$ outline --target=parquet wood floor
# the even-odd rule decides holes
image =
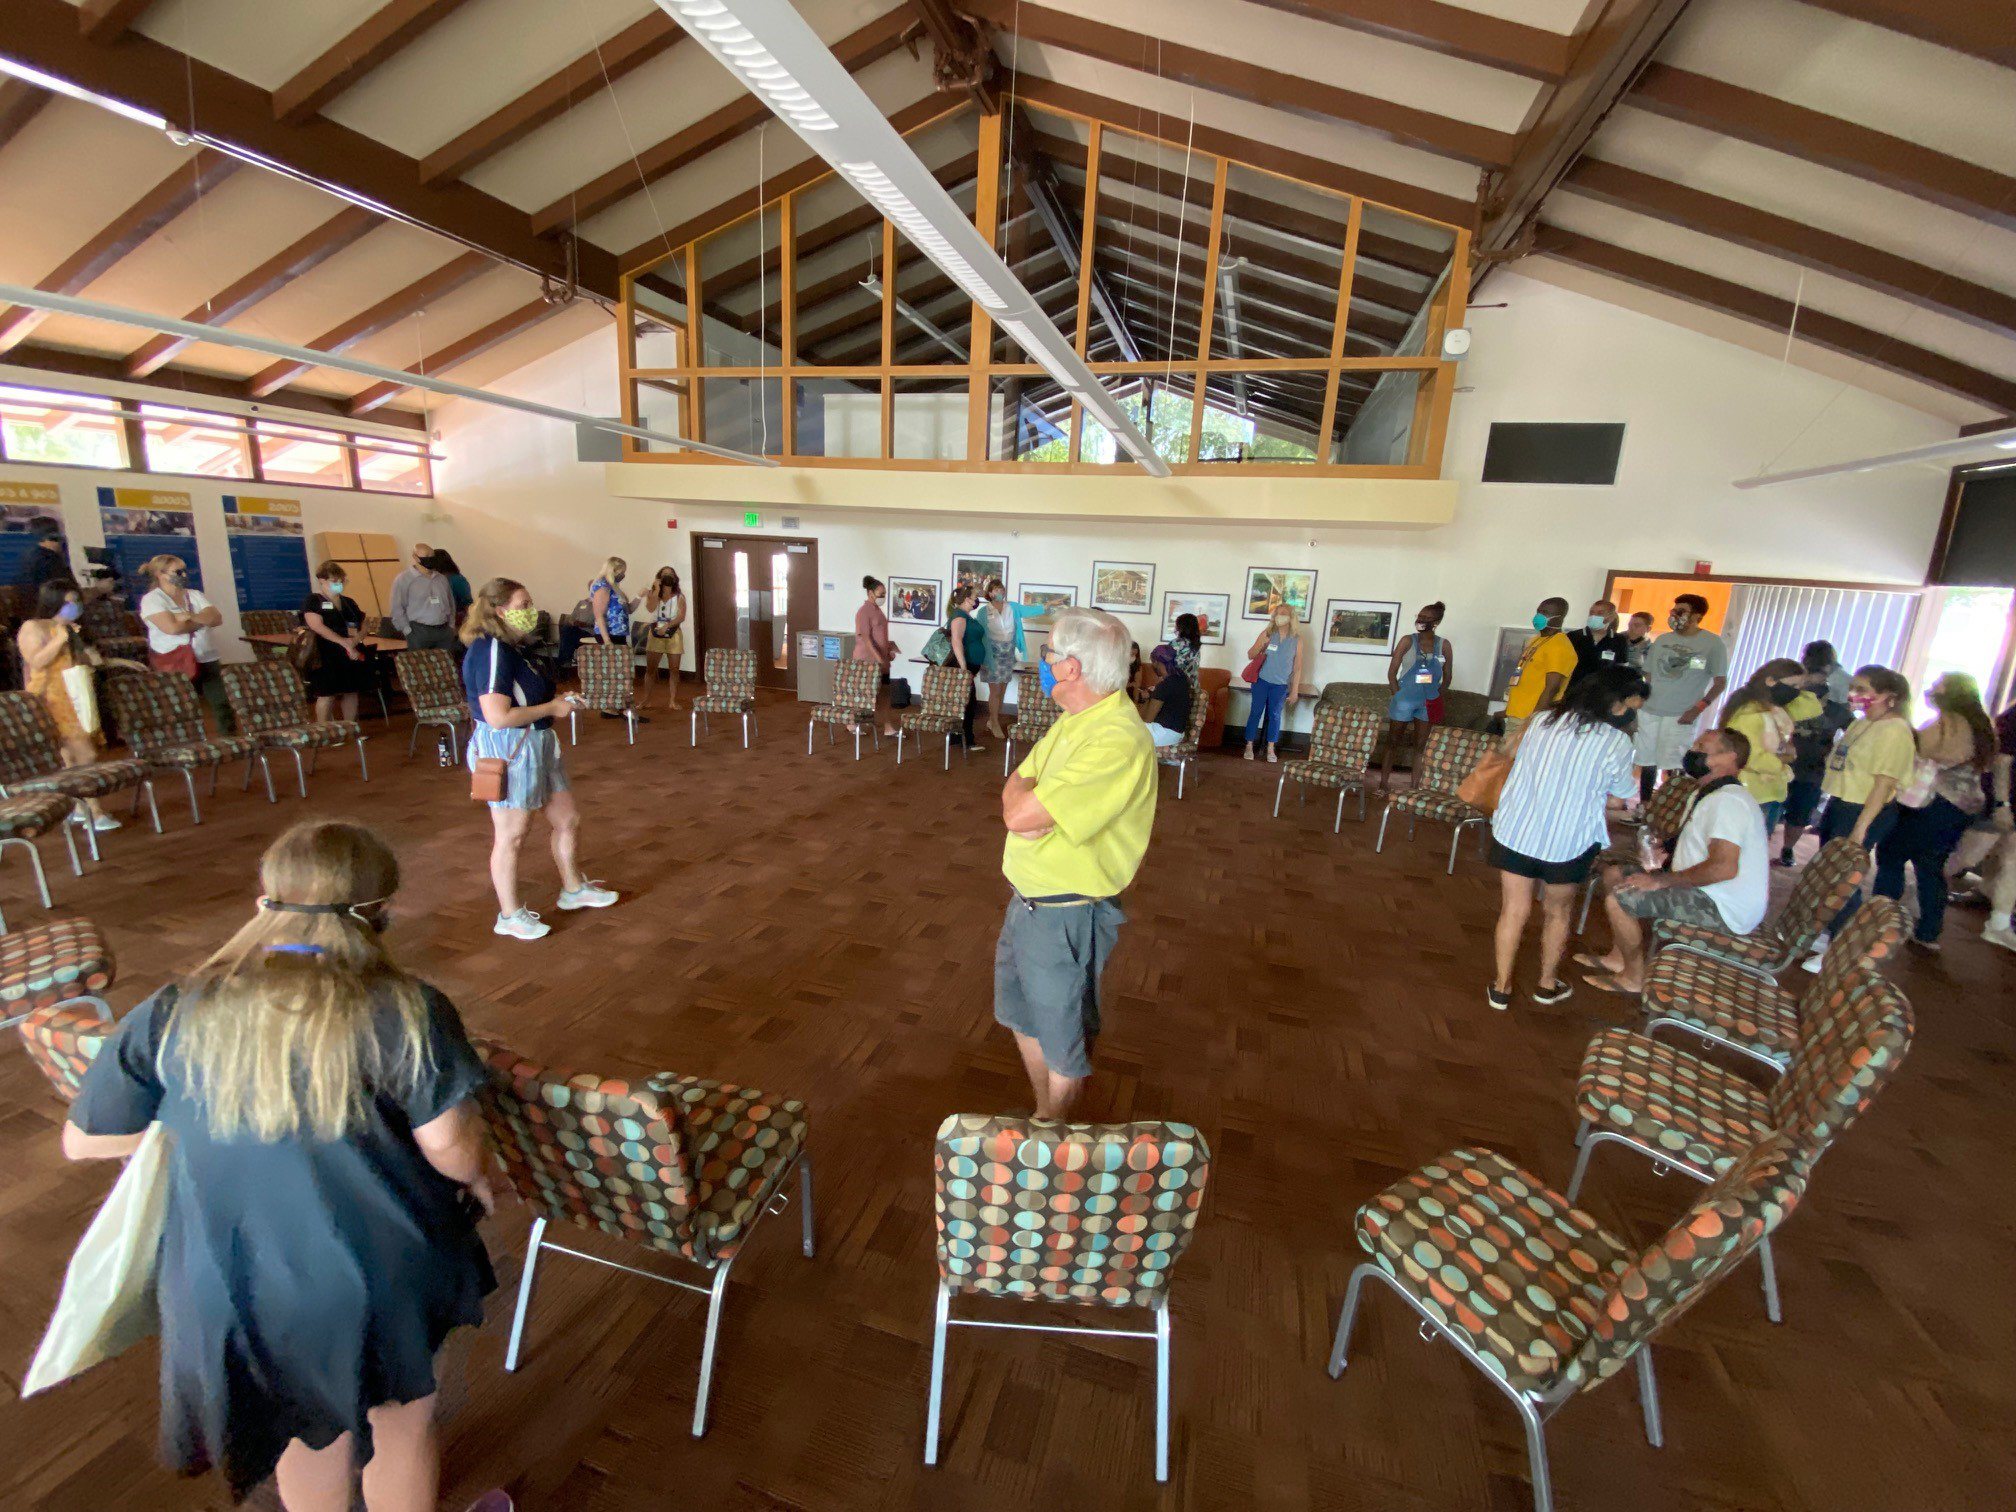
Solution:
[[[1166,789],[1154,844],[1112,970],[1096,1115],[1183,1117],[1205,1130],[1217,1159],[1197,1239],[1176,1277],[1173,1482],[1153,1483],[1150,1351],[1111,1341],[955,1333],[941,1468],[920,1465],[933,1276],[929,1136],[945,1112],[1027,1108],[1020,1066],[990,1014],[992,947],[1001,911],[998,748],[953,769],[804,748],[795,706],[777,701],[749,754],[722,732],[696,751],[663,713],[627,748],[617,727],[590,720],[571,758],[594,872],[627,894],[612,912],[561,916],[543,944],[496,939],[483,869],[488,825],[458,776],[403,757],[404,724],[374,741],[374,781],[332,759],[304,803],[221,794],[200,830],[164,791],[170,833],[107,836],[105,864],[82,881],[55,875],[60,904],[106,923],[121,954],[120,1011],[223,939],[250,907],[256,854],[277,826],[308,812],[360,817],[395,837],[407,871],[394,938],[409,963],[451,992],[470,1022],[546,1059],[628,1075],[674,1067],[803,1095],[812,1110],[821,1252],[802,1260],[790,1218],[757,1235],[732,1281],[709,1437],[687,1436],[702,1322],[700,1299],[562,1257],[546,1262],[522,1371],[500,1369],[526,1217],[508,1198],[486,1231],[501,1277],[485,1328],[452,1341],[444,1360],[446,1507],[502,1482],[533,1512],[1095,1509],[1521,1509],[1529,1506],[1523,1447],[1511,1410],[1451,1349],[1424,1343],[1396,1301],[1372,1294],[1345,1380],[1323,1374],[1359,1202],[1410,1167],[1459,1142],[1485,1142],[1561,1183],[1571,1169],[1572,1080],[1586,1036],[1619,1016],[1587,990],[1561,1007],[1492,1014],[1482,1000],[1497,882],[1470,851],[1446,879],[1439,830],[1372,855],[1378,812],[1333,838],[1324,802],[1270,819],[1274,771],[1215,756],[1182,804]],[[1751,1270],[1705,1301],[1657,1351],[1669,1446],[1644,1444],[1632,1387],[1616,1381],[1570,1406],[1552,1431],[1557,1490],[1566,1509],[1926,1512],[2008,1506],[2016,1479],[2016,1330],[2007,1168],[2016,1140],[2016,971],[1956,914],[1944,958],[1899,968],[1920,1013],[1920,1041],[1899,1082],[1828,1159],[1779,1247],[1788,1322],[1767,1324]],[[0,1047],[0,1377],[0,1507],[60,1512],[188,1512],[228,1505],[216,1481],[180,1482],[154,1464],[154,1358],[145,1348],[34,1402],[14,1397],[73,1244],[114,1173],[58,1158],[59,1105],[16,1047]],[[1598,1159],[1587,1199],[1604,1222],[1641,1237],[1664,1225],[1695,1189],[1618,1155]],[[0,899],[17,925],[37,918],[18,858],[0,870]]]

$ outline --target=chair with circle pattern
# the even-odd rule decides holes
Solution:
[[[112,1012],[104,996],[116,977],[116,960],[100,928],[87,918],[65,918],[0,936],[0,1028],[12,1027],[34,1013],[70,1006],[87,1007],[109,1024]]]
[[[876,698],[883,670],[878,663],[848,659],[835,664],[833,694],[830,702],[813,705],[808,712],[807,755],[812,755],[814,733],[821,723],[828,728],[829,746],[835,743],[835,728],[845,728],[853,736],[855,759],[860,760],[863,727],[879,751],[879,721],[876,716]]]
[[[1042,690],[1040,673],[1035,671],[1017,672],[1016,719],[1009,727],[1004,744],[1003,777],[1012,772],[1017,745],[1032,749],[1061,717],[1062,711],[1053,698]]]
[[[1576,929],[1578,933],[1586,930],[1594,895],[1608,865],[1622,867],[1627,873],[1642,869],[1642,838],[1647,836],[1669,855],[1691,810],[1699,785],[1694,778],[1672,771],[1644,805],[1635,822],[1624,822],[1629,836],[1625,843],[1605,845],[1583,884]]]
[[[220,766],[227,760],[245,759],[246,769],[240,790],[248,790],[255,767],[262,772],[269,802],[277,801],[266,756],[255,739],[246,735],[212,735],[205,725],[202,709],[190,679],[175,673],[149,670],[115,672],[106,679],[107,700],[134,756],[154,769],[178,772],[185,780],[193,823],[201,824],[194,774],[199,768],[209,771],[209,792],[214,796]]]
[[[1188,677],[1190,693],[1190,711],[1182,739],[1173,746],[1156,748],[1156,758],[1162,765],[1174,765],[1178,771],[1177,800],[1183,799],[1187,776],[1200,751],[1201,733],[1208,718],[1208,701],[1201,686],[1198,672],[1192,672]]]
[[[1371,711],[1334,704],[1319,704],[1316,710],[1307,760],[1284,764],[1278,785],[1273,814],[1277,818],[1287,781],[1295,780],[1303,803],[1309,787],[1335,788],[1339,794],[1332,833],[1340,832],[1345,796],[1355,789],[1359,796],[1361,823],[1366,817],[1364,777],[1382,728],[1381,716]]]
[[[69,851],[73,873],[82,875],[73,829],[65,822],[73,807],[73,800],[60,793],[35,792],[0,800],[0,854],[7,846],[18,845],[27,852],[41,901],[45,910],[54,906],[37,842],[40,837],[54,830],[62,833]],[[0,935],[5,933],[5,918],[0,916]]]
[[[1398,1294],[1432,1333],[1449,1342],[1515,1404],[1525,1429],[1536,1512],[1553,1512],[1544,1431],[1546,1422],[1572,1399],[1635,1364],[1646,1437],[1655,1448],[1664,1443],[1650,1344],[1770,1236],[1799,1204],[1807,1184],[1807,1166],[1788,1138],[1774,1137],[1753,1145],[1731,1164],[1665,1234],[1643,1249],[1617,1236],[1530,1173],[1485,1148],[1458,1149],[1424,1166],[1362,1206],[1356,1218],[1356,1237],[1370,1257],[1352,1271],[1328,1364],[1332,1378],[1342,1375],[1364,1281],[1377,1280]]]
[[[287,661],[268,661],[226,665],[221,668],[227,699],[240,733],[254,739],[262,749],[283,749],[293,755],[301,797],[307,798],[306,776],[310,766],[304,765],[302,751],[309,751],[311,764],[316,752],[355,742],[362,780],[368,781],[368,767],[361,724],[351,719],[312,723],[300,676]]]
[[[0,692],[0,798],[43,792],[63,794],[80,801],[99,799],[128,789],[134,792],[132,811],[137,814],[143,797],[146,802],[155,834],[162,829],[148,766],[136,759],[107,759],[80,766],[65,766],[56,722],[40,696],[25,692]],[[83,826],[93,861],[100,859],[95,827]]]
[[[1827,843],[1800,874],[1779,913],[1750,935],[1736,935],[1670,919],[1653,922],[1653,951],[1689,951],[1774,979],[1802,960],[1830,922],[1867,877],[1872,863],[1868,851],[1845,836]]]
[[[472,724],[468,701],[453,656],[444,648],[397,651],[392,657],[395,680],[408,699],[415,723],[409,742],[409,757],[414,754],[420,728],[431,725],[442,726],[451,758],[450,766],[459,766],[461,758],[460,744],[464,727]]]
[[[754,649],[716,648],[708,649],[705,659],[705,692],[690,700],[690,744],[697,746],[698,736],[713,713],[734,714],[741,718],[743,749],[747,749],[755,721],[756,653]]]
[[[621,715],[626,722],[629,743],[635,745],[637,718],[633,654],[627,642],[603,644],[598,640],[587,640],[577,649],[575,664],[580,695],[588,711],[611,715]],[[578,711],[569,711],[569,744],[578,744]]]
[[[19,1032],[29,1056],[64,1102],[73,1102],[91,1063],[113,1033],[113,1026],[105,1010],[74,1002],[35,1010],[19,1021]]]
[[[594,1260],[710,1298],[691,1432],[704,1434],[719,1325],[730,1269],[761,1215],[790,1201],[783,1190],[795,1169],[799,1180],[803,1254],[814,1254],[813,1221],[806,1113],[802,1103],[731,1084],[662,1073],[641,1084],[547,1068],[491,1041],[476,1041],[491,1076],[481,1099],[484,1118],[507,1182],[534,1214],[505,1362],[506,1371],[516,1370],[539,1256],[548,1250]],[[671,1255],[712,1276],[706,1286],[611,1261],[544,1238],[549,1222],[575,1225]]]
[[[292,612],[283,610],[243,610],[240,614],[241,631],[246,636],[292,636],[299,624],[299,616]],[[282,643],[250,641],[249,645],[255,659],[287,662],[289,655],[289,645]]]
[[[954,1114],[938,1127],[934,1151],[938,1274],[925,1464],[936,1464],[947,1332],[959,1326],[1155,1338],[1156,1348],[1156,1480],[1168,1480],[1170,1323],[1166,1297],[1173,1268],[1191,1240],[1209,1175],[1210,1149],[1200,1133],[1188,1124],[1158,1121],[1105,1124],[1071,1124],[1004,1116]],[[953,1318],[949,1304],[959,1294],[1102,1308],[1144,1307],[1153,1314],[1153,1330],[1089,1328]]]
[[[973,676],[955,665],[927,666],[924,673],[920,706],[903,714],[898,722],[897,765],[901,766],[905,737],[940,734],[944,743],[944,769],[949,771],[950,739],[963,728],[965,711],[973,693]],[[971,752],[962,744],[962,760]]]
[[[1870,964],[1843,955],[1831,956],[1802,1003],[1800,1045],[1780,1079],[1766,1090],[1710,1061],[1627,1029],[1605,1029],[1590,1042],[1583,1060],[1576,1093],[1578,1159],[1567,1191],[1571,1201],[1579,1192],[1594,1151],[1602,1143],[1617,1143],[1703,1182],[1712,1181],[1759,1141],[1779,1132],[1791,1138],[1801,1159],[1812,1165],[1894,1078],[1910,1048],[1915,1026],[1909,1001]],[[1760,1253],[1767,1312],[1775,1323],[1783,1318],[1769,1244]]]
[[[1456,789],[1495,744],[1486,732],[1441,725],[1431,729],[1413,786],[1388,798],[1374,852],[1382,851],[1388,821],[1396,811],[1408,817],[1408,838],[1412,839],[1418,818],[1453,825],[1448,870],[1453,875],[1458,846],[1464,829],[1471,826],[1488,826],[1488,817],[1456,796]]]

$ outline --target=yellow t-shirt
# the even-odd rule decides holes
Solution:
[[[1785,801],[1789,790],[1790,770],[1779,754],[1769,749],[1770,712],[1752,702],[1726,719],[1724,726],[1743,735],[1750,744],[1750,758],[1739,774],[1742,785],[1760,804]],[[1789,750],[1792,738],[1787,733],[1779,741],[1780,750]]]
[[[1860,719],[1837,741],[1829,756],[1822,791],[1847,803],[1867,803],[1876,779],[1889,776],[1900,788],[1910,781],[1917,756],[1915,733],[1906,719],[1891,717],[1875,721]]]
[[[1086,710],[1061,716],[1016,771],[1035,781],[1035,795],[1054,820],[1054,829],[1036,838],[1008,835],[1001,868],[1011,884],[1025,899],[1066,895],[1110,898],[1125,889],[1134,878],[1149,843],[1156,809],[1157,769],[1153,743],[1140,716],[1123,691],[1117,691]]]
[[[1577,670],[1578,660],[1574,645],[1564,633],[1532,636],[1524,649],[1514,678],[1507,691],[1507,706],[1504,713],[1507,718],[1528,719],[1536,710],[1550,672],[1562,677],[1563,689]]]

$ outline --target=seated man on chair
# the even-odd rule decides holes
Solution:
[[[1156,682],[1141,710],[1150,737],[1158,751],[1180,744],[1187,733],[1192,709],[1192,692],[1189,678],[1178,669],[1173,649],[1165,644],[1154,647],[1150,659],[1158,674]]]
[[[1740,732],[1719,729],[1701,732],[1683,758],[1682,770],[1701,784],[1675,842],[1669,871],[1653,872],[1617,865],[1604,867],[1605,908],[1614,939],[1608,956],[1577,955],[1576,962],[1598,973],[1587,980],[1599,990],[1635,995],[1642,991],[1645,959],[1643,920],[1668,919],[1741,935],[1754,931],[1763,920],[1768,903],[1769,875],[1768,841],[1761,807],[1737,779],[1750,756],[1749,742]]]

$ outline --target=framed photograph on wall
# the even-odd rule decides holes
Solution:
[[[986,584],[991,579],[998,578],[1005,583],[1008,579],[1009,558],[1004,555],[970,553],[955,555],[952,560],[952,584],[956,588],[970,584],[975,592],[984,598]]]
[[[1116,613],[1144,615],[1152,613],[1154,564],[1095,561],[1093,565],[1091,607]]]
[[[1040,618],[1049,619],[1058,609],[1077,606],[1078,591],[1075,585],[1026,583],[1018,584],[1017,596],[1019,603]]]
[[[1332,653],[1390,656],[1395,647],[1401,607],[1397,602],[1335,599],[1327,601],[1323,617],[1321,651]]]
[[[1301,621],[1307,624],[1313,618],[1315,605],[1314,592],[1317,576],[1315,569],[1249,568],[1242,618],[1250,620],[1268,620],[1276,606],[1284,602],[1294,607]]]
[[[1226,640],[1226,626],[1229,616],[1230,594],[1171,590],[1163,594],[1163,606],[1161,639],[1167,643],[1175,638],[1177,617],[1184,614],[1194,614],[1199,622],[1202,645],[1224,645]]]
[[[887,613],[890,621],[936,625],[943,619],[942,586],[939,580],[892,576],[887,579]]]

